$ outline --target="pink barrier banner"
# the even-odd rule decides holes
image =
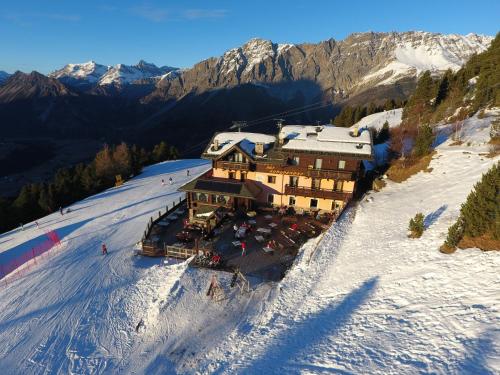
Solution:
[[[4,278],[4,277],[18,268],[24,264],[37,257],[45,253],[51,249],[55,246],[60,244],[60,239],[58,235],[55,231],[49,231],[45,233],[47,238],[41,243],[27,251],[23,254],[15,258],[4,264],[0,264],[0,279]]]

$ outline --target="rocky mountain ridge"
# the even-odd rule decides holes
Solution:
[[[465,36],[453,34],[447,35],[431,32],[406,32],[376,33],[372,32],[352,34],[340,42],[332,39],[313,44],[278,44],[262,39],[253,39],[241,46],[228,51],[218,58],[210,58],[199,63],[177,75],[164,77],[157,85],[157,89],[145,101],[176,97],[180,97],[190,92],[198,93],[217,88],[226,88],[244,84],[265,84],[270,90],[277,84],[281,88],[284,83],[296,82],[313,83],[329,94],[332,100],[341,99],[376,86],[389,85],[406,80],[414,80],[419,73],[425,70],[430,70],[436,74],[448,69],[457,70],[474,54],[482,52],[487,49],[492,39],[488,36],[469,34]]]

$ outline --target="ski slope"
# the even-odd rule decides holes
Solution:
[[[500,372],[500,253],[466,249],[447,256],[438,251],[449,225],[456,219],[462,202],[483,173],[500,160],[484,157],[492,115],[487,117],[469,119],[464,124],[462,146],[450,146],[451,141],[442,139],[428,173],[420,173],[401,184],[389,182],[381,192],[371,194],[345,212],[342,218],[322,236],[304,245],[293,267],[280,283],[259,284],[252,279],[253,292],[243,293],[228,287],[230,275],[218,272],[219,280],[226,290],[226,299],[218,303],[208,300],[205,294],[212,272],[187,268],[186,263],[133,256],[134,244],[139,240],[148,218],[180,195],[174,190],[188,179],[184,169],[189,167],[193,176],[206,170],[209,165],[199,160],[168,162],[147,168],[143,174],[116,189],[112,189],[73,205],[70,215],[53,214],[39,221],[42,226],[63,232],[63,245],[53,257],[34,266],[25,274],[0,287],[0,364],[8,374],[66,374],[135,373],[139,374],[204,373],[233,374],[329,373],[412,374],[417,373],[492,374]],[[32,224],[22,232],[17,230],[0,236],[0,251],[6,251],[39,235]],[[419,211],[426,215],[426,230],[421,239],[408,239],[407,222]],[[109,256],[99,255],[102,240],[108,245]],[[160,185],[172,175],[175,185]],[[448,133],[451,127],[441,126],[442,135]],[[141,320],[144,326],[136,333],[136,327]]]

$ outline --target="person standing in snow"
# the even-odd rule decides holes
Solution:
[[[161,180],[162,186],[166,185],[165,184],[164,179]]]
[[[173,184],[173,180],[171,176],[169,179],[169,184],[172,185]]]
[[[63,209],[61,205],[59,209],[61,216],[63,215]]]
[[[187,174],[188,178],[190,175],[190,171],[191,170],[187,169]]]
[[[242,251],[241,255],[242,257],[245,256],[246,252],[246,245],[245,241],[242,241],[241,244]]]
[[[107,255],[108,251],[107,253],[107,248],[105,244],[103,242],[102,247],[102,253],[103,255]]]
[[[39,228],[39,224],[36,220],[35,223],[38,230]]]

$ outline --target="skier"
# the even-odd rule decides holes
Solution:
[[[169,184],[172,185],[173,184],[173,180],[171,176],[169,179]]]
[[[165,184],[164,179],[161,180],[162,186],[166,185]]]
[[[241,244],[242,251],[241,255],[242,257],[245,256],[246,252],[246,245],[245,241],[242,241]]]
[[[59,209],[61,216],[63,215],[63,209],[61,205]]]
[[[190,171],[191,170],[187,169],[187,174],[188,178],[190,175]]]
[[[103,242],[102,247],[102,253],[103,255],[107,255],[108,251],[107,253],[107,248],[105,244]]]
[[[38,230],[39,228],[39,224],[36,220],[35,223]]]

